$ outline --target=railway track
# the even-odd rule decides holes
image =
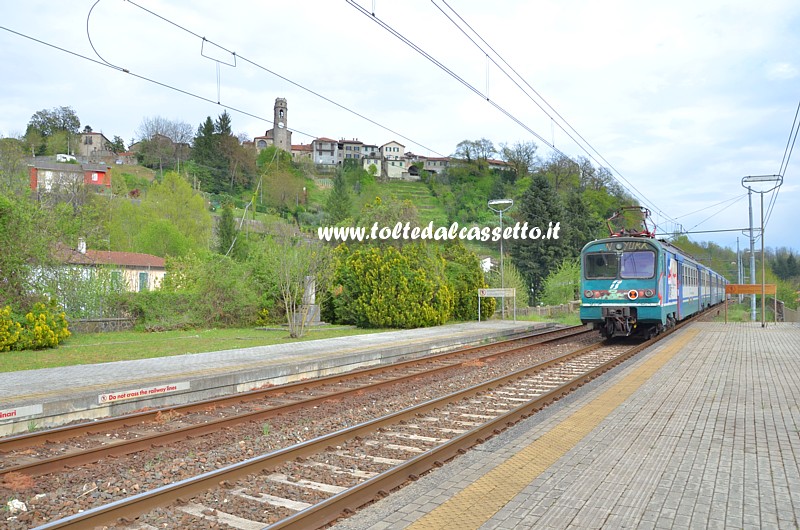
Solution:
[[[9,473],[21,473],[32,477],[74,466],[89,464],[104,458],[117,457],[202,436],[248,422],[263,420],[299,410],[323,399],[343,399],[368,387],[375,389],[399,383],[421,375],[443,371],[466,362],[482,362],[499,355],[512,355],[537,346],[573,340],[590,335],[582,325],[485,345],[478,346],[395,364],[358,370],[349,373],[252,391],[232,396],[101,420],[0,439],[0,478]]]
[[[74,515],[45,525],[40,528],[88,528],[142,517],[128,528],[176,527],[209,528],[222,524],[235,528],[318,528],[388,492],[505,429],[626,359],[650,343],[634,347],[622,344],[597,344],[456,391],[319,437]]]
[[[140,520],[127,528],[158,528],[184,526],[194,528],[277,528],[315,528],[324,525],[435,467],[538,410],[650,345],[653,340],[632,348],[625,344],[595,345],[492,378],[486,381],[376,417],[368,415],[368,420],[231,464],[217,465],[213,469],[179,481],[164,481],[164,485],[45,524],[39,528],[88,528],[110,524],[120,527],[122,521]],[[494,363],[500,355],[483,353],[442,368],[470,365],[481,372]],[[345,401],[345,395],[323,394],[322,402]],[[298,410],[312,405],[303,398],[287,405]],[[348,395],[357,395],[365,391],[355,386]],[[89,493],[104,486],[97,481]],[[383,380],[377,384],[384,387],[390,384]]]

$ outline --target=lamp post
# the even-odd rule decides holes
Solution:
[[[504,289],[503,249],[503,213],[511,208],[514,204],[512,199],[497,199],[488,201],[488,206],[490,210],[499,213],[500,225],[500,261],[501,283],[501,289]],[[504,303],[505,299],[504,292],[501,298],[502,307],[501,305],[501,319],[504,319],[505,304]]]
[[[774,184],[771,188],[755,191],[761,195],[761,247],[762,269],[762,286],[761,290],[762,304],[762,328],[766,326],[765,321],[765,276],[764,229],[764,194],[774,190],[782,185],[783,177],[780,175],[765,175],[761,176],[747,176],[742,178],[741,185],[749,190],[749,194],[754,191],[750,186],[744,184],[761,183],[770,183]],[[754,261],[754,254],[753,250],[754,242],[752,234],[752,202],[750,208],[751,258],[751,284],[755,284]],[[755,295],[751,300],[751,320],[755,321]]]

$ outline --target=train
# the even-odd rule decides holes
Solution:
[[[581,252],[580,267],[581,281],[580,288],[581,294],[580,319],[583,324],[590,324],[606,338],[637,336],[651,338],[681,321],[709,307],[722,303],[726,297],[725,287],[728,282],[722,275],[703,265],[683,251],[663,240],[656,239],[653,230],[620,230],[605,238],[593,241],[585,245]]]

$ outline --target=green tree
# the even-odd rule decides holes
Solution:
[[[112,140],[111,145],[112,149],[117,153],[122,153],[126,151],[125,141],[119,136],[115,135]]]
[[[225,203],[217,225],[217,252],[224,255],[230,255],[233,251],[234,243],[236,239],[236,227],[233,213],[233,209],[230,203]]]
[[[519,203],[519,208],[512,217],[521,223],[527,222],[530,230],[537,226],[541,231],[540,239],[519,239],[510,241],[510,252],[515,264],[533,291],[533,304],[541,299],[544,279],[561,261],[566,253],[562,239],[555,239],[555,230],[551,234],[551,239],[544,239],[549,227],[564,221],[564,213],[559,196],[544,173],[537,173],[533,178],[530,188],[522,197]]]
[[[210,248],[210,240],[212,228],[212,220],[202,196],[193,190],[190,184],[180,175],[174,172],[167,172],[161,182],[154,182],[145,197],[138,202],[130,200],[126,197],[117,198],[110,204],[111,210],[108,231],[113,250],[150,253],[161,256],[179,256],[192,252],[198,252]]]
[[[158,256],[182,256],[186,254],[195,247],[186,235],[181,232],[178,228],[167,219],[149,219],[135,235],[134,240],[134,248],[136,252],[146,253]]]
[[[46,228],[43,217],[43,210],[38,209],[35,203],[27,199],[18,199],[0,194],[0,246],[3,250],[0,255],[0,305],[10,304],[16,308],[28,307],[33,290],[32,279],[34,267],[44,265],[50,262],[50,248],[51,234]]]
[[[331,224],[338,224],[351,216],[352,202],[350,191],[348,189],[344,174],[340,171],[335,176],[333,180],[333,187],[327,201],[325,210],[329,217]]]
[[[454,302],[452,318],[466,321],[478,319],[478,303],[477,290],[488,287],[477,255],[466,248],[460,240],[446,246],[443,250],[442,254],[446,262],[445,271],[453,292]],[[494,312],[495,300],[491,298],[485,298],[481,304],[481,310],[484,315],[490,315]]]
[[[506,299],[507,308],[506,315],[510,313],[509,309],[512,303],[518,308],[524,308],[529,306],[529,295],[530,291],[527,282],[518,269],[508,258],[503,261],[503,274],[502,278],[499,270],[492,270],[488,276],[489,286],[493,288],[511,288],[515,289],[515,296],[514,300]]]
[[[502,159],[510,165],[513,170],[512,174],[514,180],[525,177],[532,172],[538,160],[538,158],[536,154],[538,147],[534,142],[517,142],[513,145],[501,144],[500,152]]]
[[[385,227],[392,229],[399,223],[402,227],[408,222],[410,227],[419,226],[419,214],[414,204],[408,200],[400,200],[393,196],[383,199],[376,197],[374,201],[365,205],[362,209],[359,218],[359,225],[366,227],[369,231],[375,224],[379,229]],[[401,246],[406,242],[402,239],[388,239],[384,241],[370,242],[379,244]]]
[[[150,189],[146,198],[141,204],[149,219],[160,219],[170,222],[188,241],[193,249],[208,249],[212,226],[211,216],[206,207],[203,197],[194,191],[189,183],[180,175],[174,172],[167,172],[161,183],[155,183]]]
[[[194,139],[194,147],[191,154],[191,160],[204,169],[207,173],[208,177],[203,180],[202,185],[204,189],[213,193],[219,193],[225,190],[227,181],[225,171],[226,164],[218,149],[218,138],[215,134],[215,126],[212,119],[209,115],[204,122],[199,126]]]
[[[169,120],[157,115],[156,117],[145,117],[137,128],[136,133],[140,141],[136,151],[141,164],[154,169],[159,169],[162,173],[166,170],[180,170],[181,165],[189,155],[188,143],[192,141],[193,135],[193,129],[191,125],[185,122]],[[117,149],[126,150],[121,138],[115,137],[113,144]]]
[[[386,327],[409,328],[444,324],[450,316],[453,308],[453,294],[444,272],[444,261],[433,246],[417,243],[399,248],[391,247],[365,247],[350,251],[342,245],[338,249],[339,261],[334,281],[333,302],[336,317],[339,321],[365,327]]]
[[[542,296],[542,302],[546,305],[561,305],[577,299],[580,286],[580,267],[578,258],[569,258],[562,261],[557,268],[553,269],[544,281],[544,286]]]
[[[604,229],[604,224],[597,214],[592,210],[582,194],[573,189],[566,197],[565,206],[565,215],[561,222],[561,235],[567,256],[577,257],[585,244],[603,235]]]
[[[74,110],[70,107],[64,106],[48,110],[44,109],[34,113],[28,124],[25,135],[33,150],[35,155],[56,154],[60,152],[72,153],[76,146],[76,137],[79,133],[80,121]],[[61,133],[58,140],[54,139]],[[64,150],[52,151],[54,149],[60,149]]]
[[[569,157],[554,153],[551,157],[538,168],[537,172],[546,176],[557,193],[566,194],[572,190],[579,187],[581,170],[579,165]]]
[[[25,147],[23,142],[14,138],[0,138],[0,193],[5,193],[11,195],[20,195],[29,190],[27,174],[27,168],[25,160]]]

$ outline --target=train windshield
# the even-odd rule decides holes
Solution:
[[[622,252],[620,277],[624,279],[643,278],[650,278],[654,276],[655,272],[655,253],[651,251],[636,251],[632,252]]]
[[[619,264],[618,255],[615,253],[609,253],[600,252],[596,253],[587,253],[585,256],[585,277],[588,279],[616,279]]]

